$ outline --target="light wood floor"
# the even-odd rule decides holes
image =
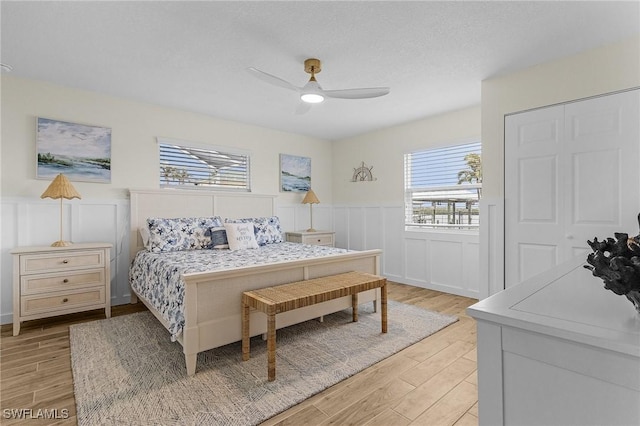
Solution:
[[[299,404],[265,422],[263,426],[284,425],[395,425],[451,425],[464,426],[477,424],[476,325],[474,320],[465,314],[465,309],[477,300],[394,283],[390,283],[389,299],[459,316],[458,322]],[[2,326],[0,336],[0,421],[2,425],[25,424],[38,424],[75,425],[75,401],[71,370],[68,328],[70,324],[105,318],[102,310],[22,323],[20,336],[12,337],[11,325]],[[33,416],[41,409],[69,415],[67,419],[26,421],[10,418],[12,409],[32,409]],[[111,311],[115,317],[146,309],[142,304],[117,306]]]

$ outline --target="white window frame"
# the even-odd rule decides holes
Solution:
[[[158,151],[158,181],[161,188],[174,188],[215,191],[221,190],[247,192],[251,192],[251,179],[250,156],[249,151],[232,148],[168,138],[157,137]],[[229,166],[233,164],[240,164],[243,169],[239,174],[234,172],[233,180],[224,183],[224,179],[219,176],[210,180],[203,178],[192,178],[194,174],[204,174],[204,170],[208,167],[215,170],[213,166],[205,160],[193,154],[200,151],[205,155],[210,154],[214,159],[228,156]],[[192,169],[188,165],[178,166],[173,166],[186,172],[187,177],[175,175],[172,179],[167,179],[165,166],[169,165],[163,158],[163,145],[183,149],[185,155],[190,155],[189,150],[195,151],[191,155],[191,160],[195,163]],[[238,185],[232,184],[237,179]]]
[[[482,183],[474,183],[416,186],[412,185],[411,155],[434,152],[434,154],[458,147],[470,146],[468,153],[478,152],[477,147],[480,143],[478,138],[449,145],[417,150],[405,153],[403,157],[405,206],[405,230],[430,230],[479,232],[479,216],[478,207],[482,185]],[[432,209],[428,218],[426,213],[417,220],[413,204],[419,200],[432,203]],[[447,203],[447,213],[443,213],[444,208],[435,207],[434,202]],[[465,204],[464,215],[460,210],[456,210],[457,206],[463,203]],[[466,209],[467,201],[472,203],[471,210]],[[451,219],[455,223],[449,223]],[[457,178],[457,172],[454,172]]]

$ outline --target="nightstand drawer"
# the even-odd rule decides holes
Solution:
[[[70,270],[81,268],[91,268],[104,267],[105,262],[104,255],[104,251],[97,251],[84,251],[75,253],[71,251],[64,253],[55,253],[36,255],[21,255],[20,274],[30,274],[34,273]]]
[[[31,275],[23,277],[21,281],[21,294],[25,295],[32,294],[36,294],[49,291],[59,291],[69,289],[88,287],[100,285],[104,285],[105,281],[105,272],[103,268],[102,269],[84,270],[64,272],[42,275]]]
[[[318,236],[307,236],[303,239],[305,244],[321,245],[333,245],[333,235],[322,235]]]
[[[51,314],[60,311],[72,310],[93,305],[100,305],[104,306],[105,300],[105,288],[104,286],[91,289],[54,293],[50,293],[38,296],[37,295],[25,296],[21,298],[21,315],[26,317],[43,313]]]
[[[335,232],[331,231],[299,231],[297,232],[286,232],[285,235],[286,241],[291,242],[312,245],[328,246],[333,247],[335,244]]]

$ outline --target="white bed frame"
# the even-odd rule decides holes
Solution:
[[[241,296],[244,291],[351,271],[359,271],[379,274],[381,249],[351,252],[320,258],[276,263],[224,271],[184,274],[185,287],[184,304],[185,326],[178,340],[183,347],[188,375],[195,374],[197,353],[241,340]],[[132,260],[138,251],[144,248],[138,229],[145,225],[147,217],[194,217],[215,215],[232,218],[267,216],[275,215],[276,196],[247,193],[234,193],[168,189],[160,190],[131,190],[130,191],[130,255]],[[277,316],[277,328],[281,328],[345,309],[351,307],[351,297],[346,297],[284,313]],[[266,333],[266,316],[260,312],[252,311],[250,336]],[[131,303],[137,303],[138,297],[167,329],[168,324],[150,303],[132,290]],[[360,303],[377,301],[379,291],[372,290],[359,294]]]

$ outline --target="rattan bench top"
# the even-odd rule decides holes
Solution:
[[[350,272],[341,274],[317,278],[270,287],[249,291],[243,293],[243,301],[252,307],[264,312],[275,308],[278,313],[303,307],[372,289],[381,287],[386,284],[386,278],[363,272]]]

